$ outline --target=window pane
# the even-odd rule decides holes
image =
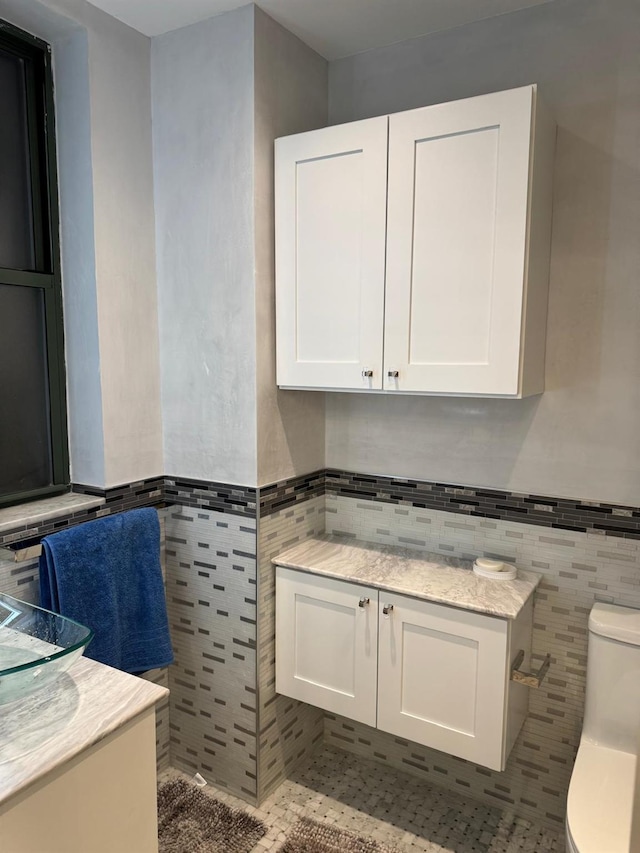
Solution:
[[[30,168],[29,164],[24,61],[0,49],[0,267],[15,269],[34,269],[33,223],[30,184]]]
[[[2,394],[0,401],[0,463],[2,488],[0,494],[13,494],[49,485],[52,480],[48,401],[44,320],[44,293],[40,288],[0,285],[0,386]]]

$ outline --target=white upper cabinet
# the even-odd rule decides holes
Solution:
[[[288,386],[381,389],[383,334],[388,117],[384,116],[276,140],[276,248],[278,384]]]
[[[518,395],[520,388],[520,362],[524,298],[526,294],[527,240],[534,90],[528,87],[393,115],[390,119],[387,250],[387,285],[385,309],[385,373],[398,371],[398,380],[386,376],[385,388],[437,393]],[[544,326],[535,332],[544,335]]]
[[[544,390],[544,363],[555,126],[533,86],[516,89],[339,126],[276,141],[276,226],[278,343],[278,382],[281,386],[404,393],[520,397]]]

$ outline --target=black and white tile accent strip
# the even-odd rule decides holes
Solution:
[[[99,506],[48,519],[37,524],[32,521],[28,524],[9,529],[0,534],[0,546],[8,546],[19,543],[21,547],[30,544],[31,540],[37,541],[47,535],[104,516],[144,506],[158,506],[164,499],[164,477],[160,477],[132,483],[106,490],[74,483],[71,490],[77,493],[105,498],[105,503]]]
[[[640,540],[640,508],[607,503],[602,503],[520,493],[484,488],[355,473],[332,469],[325,469],[325,493],[341,496],[443,511],[460,514],[579,532],[591,532]]]
[[[74,484],[73,491],[106,498],[103,506],[48,520],[39,525],[19,526],[0,534],[0,546],[43,536],[91,519],[137,507],[167,503],[255,518],[258,511],[262,518],[319,495],[329,494],[479,517],[509,521],[577,532],[591,532],[631,539],[640,539],[640,508],[610,503],[585,501],[483,488],[326,469],[258,488],[184,478],[162,477],[137,482],[106,490]]]
[[[163,497],[166,503],[227,513],[252,518],[256,518],[257,488],[251,487],[185,478],[165,477]]]
[[[164,499],[165,477],[159,477],[131,483],[107,489],[102,489],[81,484],[72,484],[72,492],[105,498],[105,506],[97,508],[103,510],[108,507],[111,512],[127,510],[160,502]]]
[[[312,474],[286,480],[259,489],[261,518],[320,494],[330,494],[359,499],[438,510],[459,514],[509,521],[577,532],[592,532],[640,540],[640,508],[608,503],[585,501],[483,488],[351,472],[335,469],[326,469]]]
[[[320,470],[313,473],[282,481],[260,488],[259,493],[260,517],[267,516],[316,496],[325,494],[325,470]]]
[[[19,543],[23,547],[32,540],[37,541],[44,536],[100,517],[144,506],[159,506],[166,503],[214,511],[224,512],[249,518],[256,518],[256,488],[181,478],[159,477],[106,489],[79,484],[72,484],[72,492],[105,498],[105,503],[100,506],[46,520],[39,524],[29,523],[9,529],[0,534],[0,547]]]

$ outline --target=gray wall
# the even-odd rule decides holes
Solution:
[[[162,474],[162,428],[160,402],[159,350],[155,257],[155,233],[151,131],[150,40],[108,16],[89,15],[89,38],[96,273],[105,456],[105,482],[108,486]]]
[[[255,6],[255,239],[257,338],[256,367],[258,459],[257,484],[262,485],[316,470],[324,466],[325,416],[323,393],[280,391],[276,387],[275,353],[274,199],[273,186],[274,138],[317,128],[327,124],[328,65],[324,59]]]
[[[54,42],[57,139],[60,186],[61,240],[69,424],[72,477],[75,481],[97,485],[105,482],[104,430],[100,373],[100,345],[98,331],[93,180],[91,149],[90,96],[88,65],[88,39],[86,30],[79,28]]]
[[[336,61],[330,64],[330,120],[332,124],[537,82],[559,122],[554,191],[554,213],[545,394],[524,401],[426,397],[396,398],[327,394],[327,465],[346,469],[640,505],[640,302],[638,295],[640,196],[640,4],[635,0],[556,0],[550,3]]]
[[[252,5],[150,41],[82,0],[0,0],[0,15],[53,43],[56,82],[69,420],[73,481],[105,487],[165,473],[255,486],[322,467],[324,460],[324,395],[277,393],[275,386],[272,157],[274,136],[323,125],[327,119],[327,62]],[[154,134],[151,129],[152,73]]]
[[[322,467],[324,459],[324,405],[322,395],[278,393],[275,384],[275,351],[273,221],[273,137],[323,125],[327,119],[327,62],[252,5],[152,39],[152,61],[157,260],[159,298],[165,466],[167,474],[249,485],[263,484]]]
[[[73,481],[106,487],[162,474],[162,450],[151,151],[149,40],[82,0],[0,0],[0,16],[52,43],[57,106],[63,276],[71,464]]]
[[[256,481],[255,359],[256,353],[254,273],[253,168],[253,9],[249,6],[152,39],[153,143],[156,209],[156,227],[165,465],[166,474],[251,485]]]

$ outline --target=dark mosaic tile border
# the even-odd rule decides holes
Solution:
[[[81,484],[72,484],[72,492],[105,498],[105,505],[96,509],[103,509],[107,507],[113,511],[122,511],[154,504],[161,502],[164,498],[164,491],[165,477],[159,477],[127,484],[107,489],[102,489]]]
[[[325,469],[325,492],[342,496],[444,511],[458,514],[510,521],[576,532],[590,532],[640,540],[640,508],[613,504],[582,501],[433,482],[361,474],[333,469]]]
[[[186,478],[164,477],[164,500],[168,503],[205,509],[213,511],[219,511],[252,518],[256,518],[257,494],[256,488],[210,481],[204,481]]]
[[[44,536],[101,517],[139,507],[157,505],[163,502],[164,478],[160,477],[105,490],[74,483],[72,490],[77,493],[105,498],[105,503],[95,507],[44,520],[40,523],[33,522],[10,529],[0,535],[0,545],[8,546],[19,542],[22,547],[39,540]]]
[[[325,469],[306,475],[281,481],[259,489],[259,504],[261,517],[267,516],[288,507],[317,496],[325,494]]]
[[[443,511],[464,515],[516,522],[575,532],[589,532],[640,540],[640,507],[584,501],[441,483],[356,473],[333,469],[325,469],[258,488],[184,478],[158,477],[105,490],[79,484],[73,484],[73,491],[105,498],[105,505],[48,520],[42,523],[18,526],[0,534],[0,546],[36,538],[102,516],[143,506],[155,506],[166,503],[229,513],[249,518],[264,517],[319,495],[328,494]]]
[[[167,503],[229,513],[250,518],[256,518],[256,489],[247,487],[203,481],[165,477],[159,477],[106,489],[74,483],[71,489],[77,493],[105,498],[105,503],[99,506],[45,520],[40,523],[31,522],[5,531],[0,535],[0,546],[7,546],[19,542],[23,547],[32,542],[36,542],[44,536],[96,518],[144,506],[157,506]]]

